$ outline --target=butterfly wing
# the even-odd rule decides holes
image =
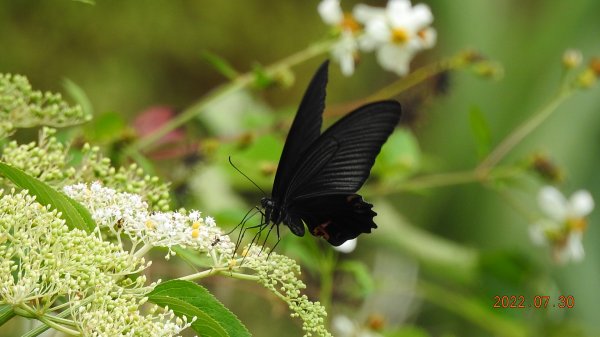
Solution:
[[[290,225],[289,226],[293,233],[298,235],[297,232],[298,225],[302,226],[301,234],[304,234],[304,223],[308,227],[309,231],[313,235],[322,237],[334,246],[338,246],[348,240],[353,239],[362,233],[370,233],[372,228],[376,228],[373,218],[376,214],[372,209],[372,204],[363,201],[362,196],[355,194],[346,195],[340,194],[334,194],[302,199],[295,202],[288,211],[290,214]]]
[[[354,194],[363,184],[368,177],[375,160],[382,146],[392,132],[399,121],[402,109],[397,101],[380,101],[363,106],[353,111],[334,124],[306,149],[291,178],[282,199],[284,206],[288,206],[301,199],[334,194],[345,195]]]
[[[325,61],[319,68],[313,77],[304,95],[293,122],[286,140],[280,159],[274,182],[272,193],[274,199],[281,200],[286,188],[295,172],[294,169],[311,143],[315,141],[321,134],[322,115],[325,105],[326,87],[328,76],[328,61]]]

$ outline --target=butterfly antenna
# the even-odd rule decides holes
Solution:
[[[251,179],[234,165],[231,159],[231,156],[228,157],[230,163],[232,167],[245,177],[247,179],[262,192],[265,197],[267,197],[267,195],[262,188],[261,188]]]

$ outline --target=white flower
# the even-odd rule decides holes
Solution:
[[[531,226],[529,232],[532,242],[538,245],[545,245],[549,244],[552,246],[555,260],[560,263],[565,263],[569,261],[581,261],[584,257],[584,250],[582,242],[583,233],[587,225],[586,216],[590,214],[594,207],[594,202],[592,196],[588,191],[582,190],[575,192],[568,201],[555,187],[547,186],[541,189],[538,196],[538,200],[540,207],[548,218],[539,221]]]
[[[341,71],[345,76],[349,76],[353,74],[355,66],[355,61],[358,57],[358,47],[357,34],[361,28],[357,21],[349,14],[346,14],[342,11],[339,0],[322,0],[318,6],[318,11],[323,21],[334,28],[338,40],[331,46],[331,54],[333,59],[340,63]]]
[[[357,5],[353,12],[354,17],[365,26],[365,34],[361,36],[359,43],[362,50],[377,50],[377,60],[383,68],[396,73],[401,76],[407,74],[409,70],[409,64],[414,55],[421,50],[433,47],[436,41],[436,32],[433,28],[429,27],[433,21],[433,16],[429,7],[423,3],[412,6],[409,0],[390,0],[385,9],[362,5]]]
[[[336,335],[340,337],[383,337],[378,333],[373,331],[365,327],[362,327],[358,324],[346,316],[342,315],[338,315],[332,319],[332,327],[337,333]]]
[[[332,247],[337,251],[341,252],[342,253],[350,253],[355,250],[357,243],[357,239],[355,238],[353,239],[345,241],[342,245]]]
[[[318,11],[321,17],[326,24],[334,26],[340,24],[343,20],[344,15],[339,0],[324,0],[319,3],[318,7]]]

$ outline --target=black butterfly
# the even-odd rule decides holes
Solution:
[[[366,202],[356,193],[368,177],[376,157],[382,146],[394,129],[400,118],[401,112],[400,104],[395,101],[381,101],[365,105],[353,111],[338,121],[321,134],[322,115],[325,105],[326,88],[328,73],[328,60],[320,66],[309,85],[305,93],[286,140],[275,177],[271,198],[262,198],[261,203],[264,210],[262,222],[263,227],[272,224],[276,227],[283,222],[295,235],[303,236],[307,225],[311,234],[322,237],[332,245],[337,246],[364,233],[370,233],[372,228],[376,228],[373,218],[376,214],[372,209],[373,205]]]

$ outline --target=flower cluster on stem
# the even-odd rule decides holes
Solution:
[[[332,59],[339,61],[343,75],[349,76],[354,72],[356,59],[358,60],[360,51],[368,52],[375,51],[379,64],[386,70],[394,72],[400,76],[406,75],[409,71],[409,63],[415,55],[422,50],[432,48],[435,44],[437,36],[436,30],[429,26],[433,23],[433,16],[429,7],[423,3],[413,6],[409,0],[389,0],[385,9],[361,4],[356,5],[351,13],[344,13],[340,4],[340,0],[322,0],[318,6],[318,12],[325,23],[333,27],[333,32],[336,37],[336,41],[331,48]]]

